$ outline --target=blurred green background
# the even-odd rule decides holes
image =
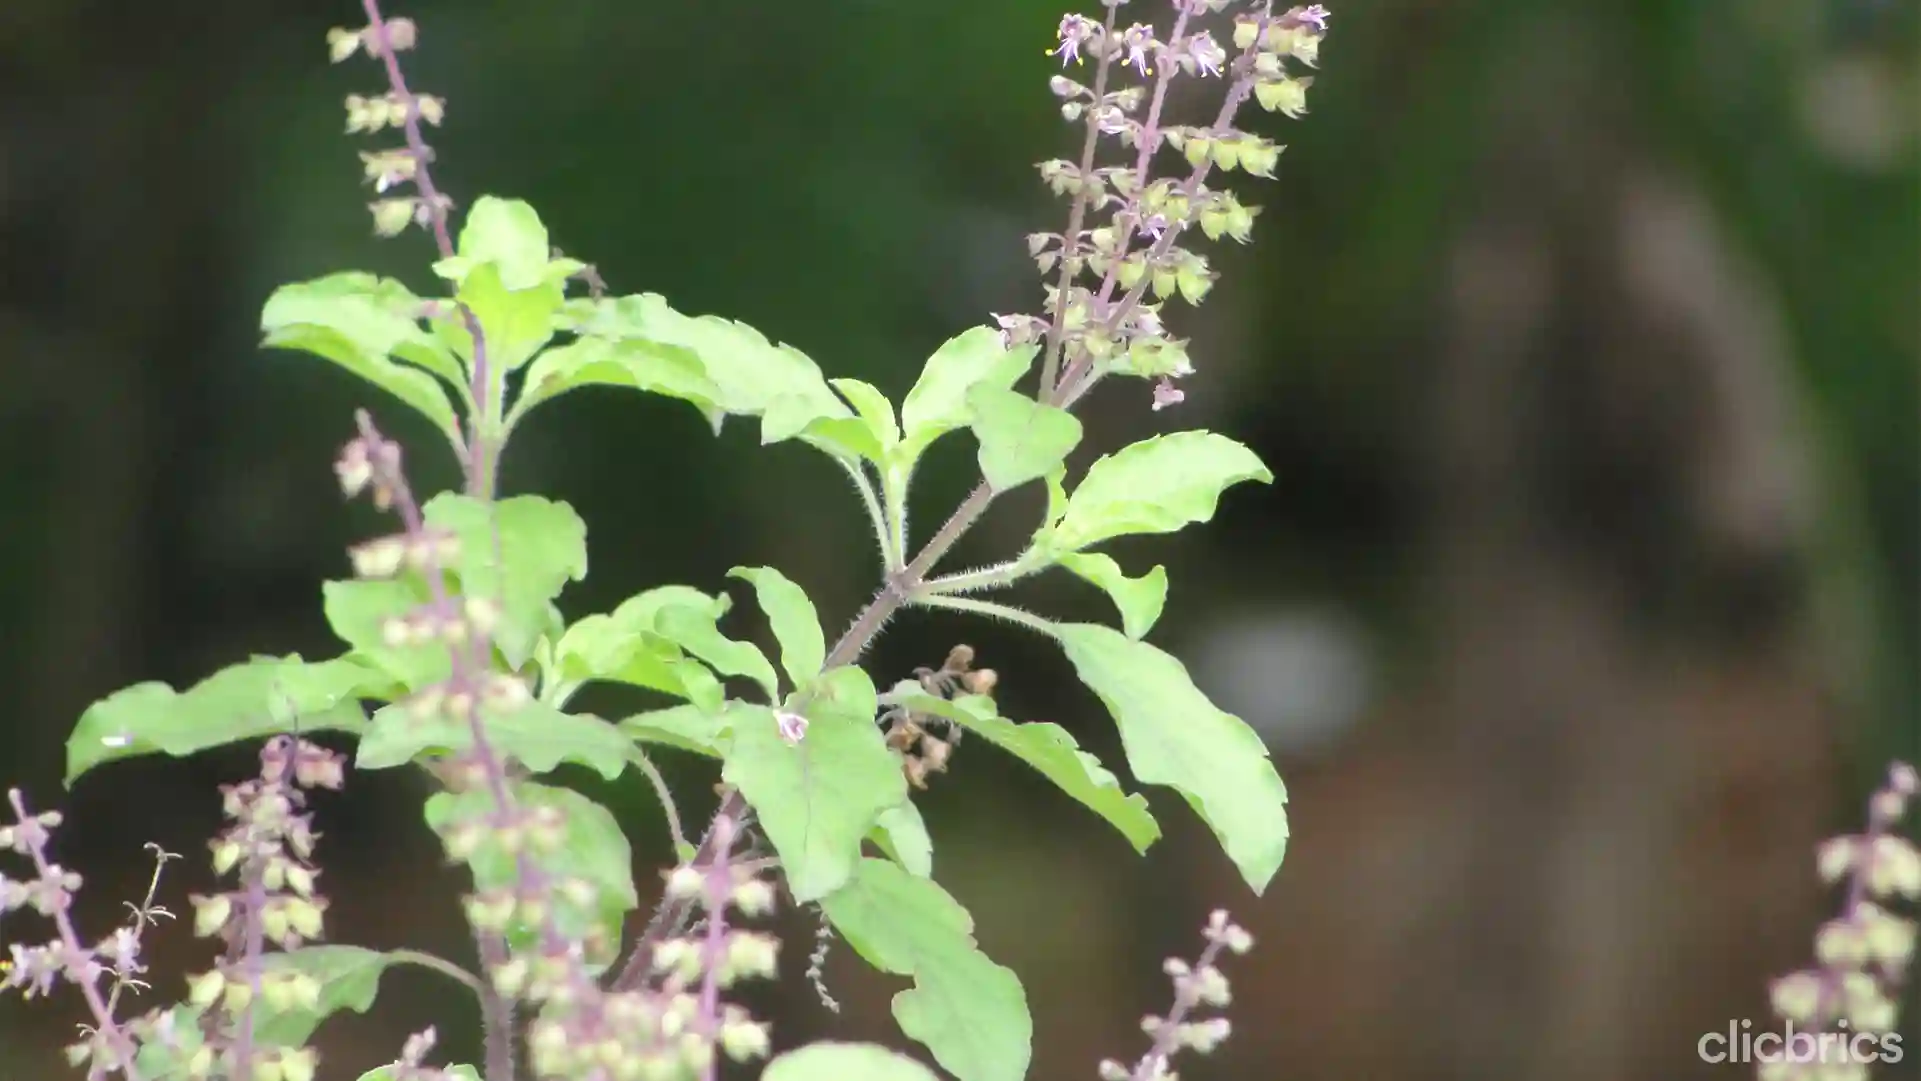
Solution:
[[[1165,1008],[1162,956],[1192,953],[1206,911],[1230,907],[1259,943],[1234,969],[1236,1037],[1189,1078],[1712,1078],[1749,1072],[1697,1061],[1696,1039],[1742,1018],[1766,1028],[1765,979],[1804,964],[1831,900],[1813,879],[1812,844],[1852,825],[1890,756],[1921,757],[1921,516],[1917,8],[1903,0],[1354,0],[1336,5],[1307,119],[1254,121],[1289,146],[1277,181],[1238,185],[1264,211],[1253,247],[1212,251],[1225,278],[1205,308],[1173,317],[1195,343],[1186,405],[1154,414],[1139,384],[1104,387],[1085,410],[1095,451],[1164,429],[1211,427],[1249,442],[1278,480],[1230,492],[1214,525],[1115,547],[1131,567],[1165,562],[1174,586],[1156,638],[1267,739],[1292,789],[1293,851],[1266,899],[1253,899],[1179,800],[1152,795],[1168,835],[1143,861],[1098,821],[984,748],[965,747],[925,799],[940,879],[976,914],[983,947],[1023,976],[1036,1014],[1035,1079],[1090,1077],[1098,1059],[1139,1054],[1138,1016]],[[419,421],[318,359],[256,349],[258,308],[275,284],[360,267],[429,287],[427,239],[373,240],[354,151],[380,142],[342,137],[341,97],[381,89],[373,65],[325,63],[324,30],[361,21],[347,0],[179,5],[10,0],[0,12],[0,498],[1,780],[69,813],[59,854],[88,875],[82,922],[103,932],[146,884],[145,841],[183,852],[161,900],[205,888],[218,785],[250,771],[250,750],[116,765],[61,791],[62,739],[88,703],[140,679],[187,683],[254,652],[330,653],[317,587],[379,520],[340,501],[328,466],[361,404],[411,447],[417,482],[444,486],[454,473]],[[898,396],[935,345],[989,315],[1039,307],[1022,234],[1062,225],[1032,166],[1078,146],[1047,93],[1055,2],[468,3],[396,7],[421,23],[410,82],[449,101],[435,176],[460,200],[488,192],[532,200],[566,253],[595,262],[616,291],[660,291],[683,311],[724,313]],[[631,393],[584,391],[540,410],[509,450],[503,488],[568,499],[590,523],[591,577],[562,598],[573,617],[660,582],[718,588],[728,566],[769,562],[806,585],[835,625],[866,599],[877,572],[856,501],[825,458],[793,445],[758,448],[751,423],[710,438],[692,408]],[[458,887],[417,815],[425,784],[400,772],[363,774],[319,807],[335,940],[471,955],[456,926]],[[1044,641],[942,615],[906,614],[869,658],[883,684],[967,641],[999,675],[1005,713],[1061,722],[1102,753],[1118,753],[1106,715]],[[431,975],[390,975],[378,1011],[322,1030],[328,1079],[391,1061],[407,1032],[433,1021],[456,1056],[473,1057],[475,1020]],[[845,1012],[829,1015],[800,981],[813,924],[789,917],[791,979],[760,997],[784,1044],[822,1035],[893,1039],[883,981],[840,948],[827,971]],[[52,1007],[0,1001],[0,1081],[48,1077],[79,1013],[65,997]],[[924,529],[966,491],[971,453],[959,438],[939,447],[915,504]],[[593,791],[617,806],[649,868],[667,854],[652,797],[633,775]],[[1034,512],[1012,498],[959,551],[962,562],[1010,554]],[[210,956],[179,927],[154,942],[154,1002]],[[1049,575],[1021,599],[1064,616],[1110,618],[1098,594]],[[669,764],[687,801],[712,803],[698,763]],[[1161,0],[1134,0],[1125,16],[1164,19]]]

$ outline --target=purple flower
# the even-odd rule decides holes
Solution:
[[[788,744],[797,744],[804,739],[809,723],[805,717],[798,714],[777,711],[775,716],[779,733]]]
[[[1324,5],[1314,4],[1306,7],[1293,9],[1287,15],[1287,19],[1295,25],[1312,27],[1318,35],[1327,33],[1330,13]]]
[[[1122,41],[1126,51],[1124,61],[1133,66],[1142,77],[1152,74],[1148,66],[1151,59],[1150,51],[1156,44],[1151,26],[1137,23],[1127,29],[1122,36]]]
[[[1200,31],[1190,36],[1188,43],[1188,54],[1201,74],[1205,76],[1220,76],[1221,66],[1227,59],[1227,52],[1205,31]]]
[[[1162,377],[1154,386],[1152,410],[1157,411],[1167,407],[1179,404],[1184,400],[1184,393],[1178,388],[1166,377]]]
[[[1064,68],[1069,62],[1081,62],[1080,46],[1098,32],[1098,25],[1079,15],[1069,14],[1063,17],[1058,28],[1059,45],[1054,49],[1048,51],[1048,55],[1062,56]]]

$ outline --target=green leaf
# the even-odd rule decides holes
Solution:
[[[456,571],[464,596],[497,600],[501,606],[500,621],[494,636],[511,669],[523,667],[548,623],[549,607],[568,581],[584,579],[587,571],[586,524],[568,504],[527,494],[489,503],[460,494],[442,493],[428,502],[423,511],[428,527],[453,531],[461,543]]]
[[[505,712],[484,713],[484,733],[495,752],[516,760],[535,773],[547,773],[566,760],[589,767],[611,782],[624,771],[632,741],[611,723],[592,715],[569,714],[532,700]],[[464,751],[472,745],[472,729],[469,722],[447,716],[445,710],[436,710],[426,718],[415,717],[404,703],[377,710],[357,749],[356,766],[363,769],[389,768],[409,763],[429,752],[441,754]]]
[[[881,971],[913,978],[915,986],[894,996],[893,1012],[904,1033],[928,1047],[939,1064],[962,1081],[1023,1081],[1031,1057],[1032,1025],[1023,988],[1013,972],[982,955],[972,936],[972,921],[966,911],[937,884],[882,859],[862,859],[853,880],[824,899],[823,908],[835,928],[864,959]]]
[[[807,688],[808,700],[817,706],[865,718],[871,723],[878,709],[878,695],[870,677],[858,665],[846,665],[826,671]],[[794,709],[798,695],[788,697],[787,708]]]
[[[439,1068],[443,1077],[460,1081],[482,1081],[481,1076],[474,1066],[461,1064]],[[400,1076],[396,1065],[387,1065],[363,1074],[357,1081],[397,1081]]]
[[[555,666],[561,678],[571,684],[595,680],[609,680],[650,688],[688,699],[709,713],[719,713],[724,696],[719,681],[701,662],[685,656],[680,646],[657,631],[657,619],[663,609],[676,606],[690,608],[709,624],[729,609],[730,602],[725,596],[713,597],[687,586],[672,585],[649,590],[630,598],[610,614],[586,616],[565,631],[555,649]]]
[[[1232,484],[1253,479],[1268,484],[1273,477],[1250,450],[1235,441],[1210,432],[1192,430],[1143,440],[1094,462],[1069,499],[1064,515],[1043,542],[1051,552],[1072,552],[1120,535],[1170,532],[1212,518],[1221,492]]]
[[[762,652],[753,644],[728,638],[719,631],[715,619],[706,611],[690,606],[670,605],[662,609],[654,619],[659,636],[699,658],[722,675],[750,678],[760,686],[770,702],[779,700],[778,679],[773,667]]]
[[[818,695],[805,709],[808,727],[800,742],[789,745],[779,733],[773,709],[733,704],[728,710],[733,735],[722,778],[740,789],[781,858],[783,870],[797,903],[813,902],[843,885],[853,873],[862,842],[882,812],[907,800],[907,788],[898,758],[886,747],[870,708],[863,714],[857,704]]]
[[[509,419],[510,426],[532,408],[569,391],[592,385],[627,387],[683,400],[695,405],[713,424],[721,418],[721,393],[693,353],[682,348],[638,338],[618,340],[585,338],[541,352],[530,366]]]
[[[930,877],[932,869],[932,842],[922,816],[911,798],[881,813],[871,838],[889,857],[918,877]]]
[[[485,342],[490,401],[498,403],[504,392],[506,374],[521,367],[551,339],[563,304],[566,279],[583,265],[576,260],[551,258],[548,234],[534,209],[524,201],[482,195],[469,210],[459,239],[457,255],[434,264],[435,273],[457,283],[456,297],[479,322]],[[466,320],[457,316],[437,324],[444,335],[462,355],[473,361],[474,349]]]
[[[869,1044],[819,1041],[782,1054],[770,1061],[761,1075],[761,1081],[941,1081],[934,1073],[913,1059],[877,1045]]]
[[[153,753],[182,756],[228,743],[290,731],[339,730],[358,733],[367,723],[358,697],[387,688],[390,682],[374,667],[351,657],[308,663],[295,655],[282,658],[260,657],[226,668],[180,693],[163,682],[144,682],[121,690],[93,704],[81,716],[67,742],[66,785],[71,786],[82,774],[106,762]]]
[[[1209,825],[1256,895],[1262,893],[1283,860],[1288,838],[1286,791],[1259,736],[1242,720],[1217,708],[1194,686],[1182,662],[1148,643],[1135,641],[1110,628],[1093,624],[1058,624],[1058,636],[1083,682],[1097,694],[1117,721],[1131,769],[1141,783],[1171,786],[1182,794]]]
[[[141,1076],[153,1078],[187,1076],[191,1059],[207,1043],[201,1025],[205,1012],[202,1008],[183,1003],[161,1011],[160,1023],[175,1036],[172,1041],[154,1040],[144,1043],[135,1055],[135,1066]]]
[[[808,423],[802,435],[803,440],[842,459],[865,459],[883,468],[900,440],[900,430],[893,406],[883,393],[871,385],[856,379],[838,378],[829,381],[855,409],[857,416],[852,418],[821,418]]]
[[[323,611],[329,624],[339,638],[354,648],[354,655],[376,667],[404,691],[419,690],[447,679],[451,672],[451,661],[447,646],[437,643],[393,647],[386,644],[383,629],[389,619],[407,615],[428,600],[426,586],[416,578],[409,579],[336,581],[323,583]]]
[[[800,441],[823,451],[831,456],[849,461],[864,459],[877,462],[884,461],[885,451],[865,421],[854,417],[816,417],[811,414],[798,422]],[[783,410],[797,400],[788,398],[767,414],[767,425],[787,431]]]
[[[720,689],[697,663],[682,658],[682,648],[714,667],[723,676],[746,676],[761,686],[769,702],[780,700],[780,688],[773,667],[753,644],[721,635],[716,622],[733,603],[723,596],[713,597],[687,586],[666,586],[633,596],[607,616],[588,616],[567,630],[554,652],[566,680],[618,680],[683,696],[708,712],[720,711]]]
[[[610,615],[593,615],[580,620],[567,630],[556,650],[556,669],[568,683],[567,694],[577,684],[595,680],[620,682],[660,691],[694,702],[703,712],[714,713],[720,710],[724,695],[719,681],[703,663],[685,656],[677,645],[649,631],[622,626]]]
[[[708,710],[692,704],[645,712],[626,718],[618,723],[619,732],[638,742],[667,746],[712,757],[720,757],[726,742],[723,735],[730,723],[722,709]]]
[[[447,436],[458,441],[460,429],[454,408],[436,375],[462,385],[466,375],[444,344],[421,328],[418,315],[422,302],[399,284],[366,273],[350,272],[283,286],[275,291],[264,305],[260,321],[266,347],[302,350],[332,361],[401,400],[432,420]]]
[[[456,259],[435,268],[446,277],[461,281],[470,267],[491,263],[496,267],[500,286],[515,292],[552,280],[551,251],[548,233],[535,210],[528,202],[483,195],[469,208],[458,240]]]
[[[283,952],[271,952],[262,956],[263,981],[271,981],[277,973],[296,973],[318,983],[319,999],[312,1007],[294,1006],[277,1011],[267,995],[260,996],[254,1013],[255,1039],[267,1046],[298,1046],[306,1044],[324,1019],[345,1008],[365,1014],[375,1002],[380,976],[394,960],[381,952],[346,945],[314,945]]]
[[[544,871],[557,877],[582,880],[594,888],[594,900],[585,907],[562,891],[555,891],[549,899],[556,928],[565,938],[588,937],[588,966],[601,970],[614,961],[624,915],[638,906],[638,896],[632,881],[632,852],[616,820],[605,807],[572,790],[522,781],[511,786],[516,805],[522,809],[555,808],[565,817],[565,841],[556,852],[533,858]],[[441,792],[427,799],[425,819],[444,838],[460,823],[489,820],[496,810],[491,793],[482,788],[456,794]],[[509,888],[519,881],[516,851],[484,842],[469,861],[477,890]],[[508,929],[508,943],[515,949],[531,948],[538,942],[538,928],[516,924]]]
[[[814,361],[790,346],[773,344],[752,327],[713,316],[692,317],[674,310],[663,297],[652,293],[606,299],[586,306],[572,324],[583,334],[620,340],[637,338],[686,350],[698,359],[707,377],[719,391],[718,405],[726,414],[762,416],[762,443],[774,443],[797,436],[822,418],[852,418],[852,412],[830,388]]]
[[[893,405],[881,391],[866,382],[849,378],[836,378],[828,381],[854,408],[862,423],[873,436],[880,453],[871,459],[879,463],[899,442],[902,435]]]
[[[976,384],[968,391],[967,402],[971,410],[972,427],[979,443],[978,462],[987,482],[998,492],[1050,474],[1061,465],[1067,454],[1079,443],[1083,432],[1081,422],[1065,410],[1038,402],[1014,390],[987,384]]]
[[[920,377],[901,404],[901,423],[905,433],[898,454],[903,469],[909,469],[929,444],[947,432],[967,425],[972,415],[967,396],[970,389],[981,384],[1006,390],[1028,372],[1038,348],[1032,345],[1006,349],[996,328],[977,326],[944,343],[927,361]]]
[[[826,647],[815,607],[801,588],[776,569],[765,567],[735,567],[728,571],[729,576],[745,580],[754,587],[759,604],[767,616],[781,651],[781,664],[796,687],[803,686],[820,674],[825,661]]]
[[[502,283],[503,268],[492,262],[475,265],[466,271],[458,287],[457,298],[480,323],[486,354],[486,370],[498,396],[506,373],[520,369],[553,337],[555,317],[565,301],[562,281],[538,283],[519,289],[510,289]],[[443,334],[460,354],[473,364],[475,355],[466,319],[457,316],[443,324]]]
[[[1106,591],[1115,603],[1122,617],[1124,630],[1128,637],[1138,639],[1144,637],[1158,619],[1164,607],[1167,591],[1167,578],[1164,568],[1158,564],[1139,578],[1129,578],[1111,557],[1098,553],[1067,553],[1058,557],[1058,562],[1069,571]]]
[[[1057,467],[1044,478],[1048,495],[1047,505],[1044,521],[1044,529],[1050,529],[1057,524],[1066,513],[1068,497],[1064,487],[1065,467]]]
[[[1072,735],[1056,724],[1041,722],[1017,723],[997,715],[993,701],[985,696],[964,695],[950,701],[921,693],[918,683],[907,681],[888,700],[907,709],[943,716],[980,736],[1034,768],[1067,795],[1106,819],[1141,853],[1160,837],[1160,830],[1143,795],[1125,792],[1116,777],[1093,755],[1081,749]]]

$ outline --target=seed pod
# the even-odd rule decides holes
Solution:
[[[992,669],[980,669],[964,674],[961,679],[962,684],[969,693],[981,695],[986,695],[991,693],[997,685],[998,681],[997,673]]]

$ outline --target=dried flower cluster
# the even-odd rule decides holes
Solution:
[[[1230,1035],[1230,1024],[1224,1016],[1193,1020],[1190,1015],[1202,1008],[1224,1009],[1231,1002],[1230,986],[1217,964],[1223,951],[1239,955],[1246,953],[1254,944],[1248,932],[1231,922],[1225,910],[1211,913],[1203,933],[1207,944],[1192,965],[1178,958],[1169,958],[1163,966],[1174,985],[1174,1002],[1166,1017],[1149,1015],[1142,1020],[1142,1029],[1153,1042],[1148,1052],[1130,1066],[1112,1059],[1100,1063],[1099,1074],[1102,1081],[1176,1081],[1170,1062],[1183,1049],[1204,1055],[1216,1050]]]
[[[1779,1017],[1826,1046],[1827,1052],[1804,1062],[1792,1060],[1810,1056],[1782,1056],[1759,1067],[1762,1081],[1797,1079],[1840,1081],[1868,1076],[1867,1055],[1853,1052],[1893,1030],[1897,1019],[1898,988],[1915,954],[1917,923],[1883,907],[1896,899],[1921,900],[1921,850],[1895,831],[1921,786],[1914,767],[1899,762],[1891,768],[1886,784],[1871,797],[1865,833],[1831,838],[1818,850],[1818,870],[1827,883],[1845,883],[1846,893],[1841,913],[1822,926],[1815,939],[1817,966],[1776,979],[1771,989],[1772,1008]]]
[[[881,718],[887,745],[902,756],[902,769],[909,783],[916,789],[926,790],[930,774],[946,772],[952,754],[961,739],[963,730],[946,718],[917,711],[901,706],[886,709]],[[975,654],[971,646],[960,644],[952,648],[940,668],[919,667],[914,672],[915,680],[927,694],[948,699],[958,694],[990,695],[998,682],[998,674],[992,669],[971,668]]]
[[[1052,160],[1038,166],[1049,189],[1073,200],[1065,232],[1031,234],[1028,248],[1043,274],[1059,269],[1058,283],[1048,289],[1045,314],[996,317],[1009,343],[1047,340],[1042,390],[1061,405],[1072,404],[1106,373],[1154,380],[1154,409],[1177,404],[1184,397],[1174,381],[1193,372],[1185,341],[1169,334],[1161,319],[1164,302],[1177,296],[1192,306],[1202,303],[1218,276],[1205,256],[1180,245],[1186,230],[1197,225],[1207,238],[1248,242],[1259,209],[1208,183],[1217,170],[1270,178],[1283,147],[1234,124],[1239,108],[1252,96],[1262,108],[1292,118],[1306,114],[1306,92],[1314,80],[1289,73],[1289,61],[1314,68],[1330,15],[1322,5],[1297,6],[1275,16],[1271,3],[1237,4],[1231,0],[1175,0],[1173,25],[1164,35],[1145,22],[1121,27],[1117,17],[1126,0],[1107,0],[1104,20],[1069,14],[1060,23],[1054,54],[1066,65],[1092,63],[1095,72],[1091,87],[1061,74],[1050,81],[1064,117],[1086,125],[1080,161]],[[1225,82],[1224,98],[1211,124],[1171,124],[1164,112],[1171,84],[1181,76]],[[1230,36],[1233,55],[1199,22],[1234,6],[1253,8],[1235,15]],[[1186,170],[1157,176],[1154,158],[1164,147],[1181,155]],[[1097,165],[1097,146],[1105,138],[1126,149],[1119,164]],[[1118,86],[1131,73],[1135,85]]]

